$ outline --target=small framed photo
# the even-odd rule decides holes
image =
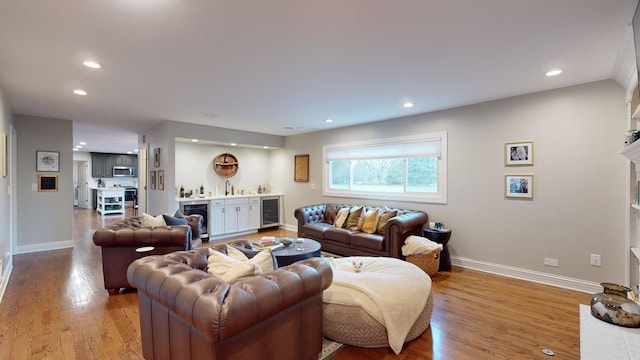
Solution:
[[[55,151],[36,151],[36,158],[37,156],[36,162],[37,166],[36,167],[36,171],[41,172],[59,172],[59,159],[60,153]]]
[[[158,190],[164,190],[164,170],[158,170]]]
[[[153,169],[150,173],[150,188],[154,190],[156,189],[156,171],[154,170]]]
[[[506,174],[505,177],[505,198],[522,199],[533,199],[533,174]]]
[[[38,174],[38,192],[58,192],[58,175]]]
[[[160,167],[160,148],[155,148],[154,151],[154,167]]]
[[[534,146],[532,141],[525,141],[521,142],[509,142],[505,143],[505,166],[530,166],[534,164],[533,155],[534,157]]]

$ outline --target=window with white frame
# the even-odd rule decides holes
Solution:
[[[323,147],[324,159],[323,175],[324,179],[323,194],[329,196],[439,203],[446,203],[447,163],[447,132],[435,133],[341,144],[326,145]]]

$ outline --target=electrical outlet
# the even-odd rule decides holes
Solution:
[[[593,266],[601,267],[601,255],[599,254],[591,254],[590,259],[590,264]]]
[[[557,267],[559,266],[559,262],[558,259],[550,258],[544,258],[544,264],[547,266]]]

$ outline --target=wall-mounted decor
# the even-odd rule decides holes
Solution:
[[[150,188],[152,189],[156,189],[156,171],[154,170],[150,172]]]
[[[160,148],[155,148],[154,151],[154,167],[160,167]]]
[[[533,174],[506,174],[505,177],[505,198],[522,199],[533,199]]]
[[[58,175],[38,174],[38,192],[58,192]]]
[[[238,159],[233,154],[229,153],[224,153],[217,155],[213,162],[214,171],[218,175],[226,178],[234,176],[237,172],[239,167]]]
[[[158,189],[160,190],[164,190],[164,170],[158,170]]]
[[[59,172],[59,152],[51,151],[36,151],[37,159],[36,158],[37,164],[36,171],[40,171],[45,172],[49,171],[54,172]]]
[[[1,151],[2,171],[2,177],[6,177],[7,175],[8,169],[7,160],[8,162],[7,139],[7,134],[2,132],[1,137],[1,146],[0,153]]]
[[[534,154],[533,141],[524,141],[522,142],[509,142],[505,143],[505,166],[529,166],[534,164],[533,158]]]
[[[305,155],[295,155],[294,176],[294,181],[299,182],[309,182],[309,154]]]

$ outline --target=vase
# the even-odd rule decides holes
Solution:
[[[604,289],[602,293],[594,294],[591,300],[591,314],[595,317],[603,321],[616,325],[633,328],[640,328],[640,305],[627,297],[627,293],[632,290],[626,286],[610,283],[601,283]]]

